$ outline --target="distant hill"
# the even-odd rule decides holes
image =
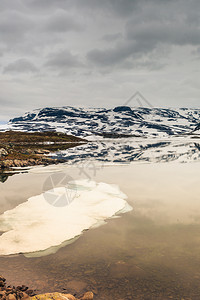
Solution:
[[[89,137],[101,136],[109,138],[116,137],[138,136],[145,137],[167,137],[182,134],[198,133],[199,130],[194,130],[200,128],[200,109],[178,108],[179,109],[149,108],[140,107],[136,108],[132,108],[127,106],[118,106],[113,109],[97,108],[80,108],[65,106],[67,107],[37,109],[24,114],[24,115],[10,120],[7,127],[14,130],[31,131],[58,131],[81,137]]]

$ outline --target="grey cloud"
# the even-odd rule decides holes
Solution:
[[[13,11],[0,15],[0,37],[1,43],[3,42],[7,44],[10,44],[17,43],[21,42],[21,39],[24,38],[26,33],[31,29],[32,29],[34,25],[31,19],[21,13]]]
[[[13,10],[18,10],[23,8],[23,6],[20,0],[14,0],[16,1],[10,0],[1,0],[0,3],[0,10],[1,12],[4,11],[12,9]]]
[[[123,17],[129,15],[131,15],[132,12],[137,9],[138,3],[139,3],[144,0],[100,0],[102,1],[96,0],[55,0],[23,0],[24,5],[33,9],[36,9],[37,11],[52,10],[56,8],[60,8],[68,10],[74,8],[78,10],[87,11],[92,11],[95,13],[102,11],[107,14],[108,13],[113,13]]]
[[[150,59],[155,50],[159,54],[159,49],[164,47],[168,48],[172,46],[183,46],[187,45],[192,46],[200,46],[200,21],[198,25],[189,22],[188,14],[193,14],[195,7],[189,10],[187,4],[186,7],[180,5],[180,1],[160,1],[156,0],[147,2],[143,1],[143,5],[139,11],[130,18],[129,18],[125,27],[124,38],[114,43],[114,39],[112,47],[106,47],[90,50],[87,55],[88,61],[94,65],[101,68],[107,68],[117,66],[123,66],[131,63],[132,61],[136,66],[144,55]],[[159,56],[159,60],[163,58]],[[155,5],[156,2],[159,5]]]
[[[91,62],[99,66],[106,67],[104,66],[109,66],[118,65],[124,60],[129,57],[133,50],[134,44],[117,44],[115,47],[101,50],[97,49],[91,50],[87,55],[87,59]]]
[[[175,80],[180,80],[185,76],[191,77],[191,82],[197,82],[200,56],[200,0],[194,0],[0,0],[0,42],[1,68],[5,67],[0,76],[1,84],[1,95],[8,99],[19,100],[22,108],[28,97],[35,104],[27,103],[27,107],[36,106],[43,100],[45,106],[54,103],[55,98],[50,87],[64,86],[65,78],[57,75],[67,74],[69,90],[64,88],[59,90],[58,104],[64,104],[60,101],[69,95],[71,100],[76,93],[80,100],[85,98],[85,105],[99,102],[99,96],[107,98],[108,94],[112,97],[118,95],[112,82],[120,82],[120,88],[121,94],[128,89],[132,89],[133,78],[137,77],[136,85],[138,89],[145,84],[145,88],[150,90],[157,80],[160,87],[158,97],[160,102],[165,89],[162,78],[166,77],[169,83],[169,90],[177,93]],[[33,74],[38,71],[37,76],[20,76],[6,76],[6,74]],[[150,71],[162,69],[163,77],[158,75],[162,72],[155,72],[149,77]],[[171,75],[177,72],[176,78]],[[92,89],[84,89],[88,85]],[[153,86],[152,93],[156,92]],[[31,59],[21,60],[26,57]],[[65,50],[60,49],[70,49],[73,51]],[[187,91],[183,93],[187,96]],[[13,105],[9,103],[8,107]]]
[[[7,106],[12,105],[14,104],[12,100],[9,100],[1,97],[0,100],[0,106],[6,106],[9,105]]]
[[[63,10],[59,10],[54,14],[49,17],[45,24],[44,29],[45,29],[50,32],[61,32],[74,31],[78,31],[82,30],[83,26],[77,20],[76,21],[74,16],[74,18],[68,14],[64,11]]]
[[[24,6],[29,9],[33,11],[37,11],[40,15],[40,13],[42,14],[45,12],[54,11],[57,9],[65,9],[68,11],[77,4],[75,3],[80,1],[74,0],[20,0],[22,1]]]
[[[197,47],[193,53],[194,54],[200,55],[200,46],[198,47]]]
[[[93,50],[88,53],[87,57],[89,61],[94,65],[101,69],[104,69],[108,71],[113,71],[114,68],[120,68],[128,70],[131,69],[139,69],[158,70],[164,67],[166,64],[158,59],[159,55],[155,60],[155,54],[152,48],[151,54],[148,53],[149,47],[147,51],[141,52],[137,44],[130,43],[123,46],[119,46],[115,48],[107,50]]]
[[[200,46],[196,48],[192,51],[193,59],[193,60],[197,60],[197,62],[200,58]]]
[[[155,21],[151,23],[143,23],[137,27],[133,27],[130,23],[127,30],[127,37],[130,41],[130,39],[135,40],[139,43],[145,41],[145,45],[150,44],[155,44],[155,48],[158,43],[161,43],[175,45],[200,45],[200,33],[199,28],[191,26],[183,22],[177,23],[173,23]]]
[[[137,0],[109,0],[111,8],[112,9],[120,15],[123,16],[131,15],[133,11],[135,11],[138,7],[138,5],[139,1]]]
[[[5,50],[0,48],[0,57],[3,56],[4,52],[4,51]]]
[[[103,41],[104,40],[108,42],[113,42],[118,40],[122,38],[122,33],[118,32],[119,33],[107,34],[102,37]]]
[[[130,59],[138,60],[142,58],[144,55],[148,55],[154,51],[155,45],[154,43],[149,43],[148,41],[144,40],[140,43],[136,41],[130,41],[125,39],[121,42],[114,45],[116,46],[101,50],[97,49],[94,49],[89,52],[88,51],[87,57],[88,61],[94,64],[103,68],[107,68],[115,66],[125,65],[125,62],[128,60],[130,64]]]
[[[46,67],[59,71],[64,71],[73,68],[81,67],[82,65],[82,64],[77,55],[72,54],[69,50],[63,50],[61,51],[49,54],[48,57],[47,61],[45,64]]]
[[[148,58],[148,59],[141,61],[136,61],[135,66],[133,62],[133,67],[140,69],[147,69],[151,71],[156,71],[161,69],[167,65],[166,63],[158,61],[158,60]]]
[[[66,1],[64,0],[55,0],[57,1],[53,0],[22,0],[22,1],[24,5],[24,6],[33,8],[41,10],[45,9],[45,10],[50,8],[61,7],[65,4]]]
[[[38,70],[33,63],[26,59],[19,59],[9,64],[5,67],[3,72],[6,73],[34,73],[38,71]]]
[[[133,12],[137,10],[139,2],[143,2],[143,0],[100,0],[102,1],[96,0],[86,0],[84,1],[78,0],[76,1],[75,1],[79,6],[86,10],[90,9],[98,11],[99,10],[103,10],[105,14],[110,13],[117,14],[117,15],[122,17],[126,17],[132,14]]]
[[[22,56],[28,51],[34,52],[49,46],[55,46],[60,43],[64,43],[67,38],[63,35],[68,31],[82,31],[85,25],[80,23],[79,18],[76,19],[76,15],[71,14],[61,9],[55,9],[50,13],[44,12],[44,11],[38,14],[24,5],[21,6],[22,0],[20,2],[16,0],[15,5],[12,5],[12,1],[8,0],[8,4],[4,3],[4,10],[0,11],[0,47],[4,47],[6,51],[17,53]],[[50,6],[51,0],[48,0],[48,5]],[[0,7],[3,6],[0,0]],[[56,3],[52,1],[52,5]],[[27,3],[31,1],[27,1]]]
[[[14,117],[17,115],[19,115],[24,107],[24,103],[20,103],[20,101],[16,101],[16,99],[15,98],[9,99],[5,97],[5,98],[1,96],[0,99],[0,109],[1,107],[0,122],[2,122],[3,121],[7,123],[12,116]]]

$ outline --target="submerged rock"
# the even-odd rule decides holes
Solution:
[[[82,300],[92,300],[94,296],[95,295],[91,292],[87,292],[79,299]]]
[[[5,160],[1,162],[1,166],[4,168],[9,168],[14,166],[14,164],[13,160],[7,160],[9,159]]]
[[[3,300],[19,300],[17,299],[24,300],[30,299],[35,300],[85,300],[93,300],[93,296],[94,296],[92,292],[87,292],[82,296],[78,298],[70,294],[65,294],[57,292],[53,293],[48,293],[37,295],[35,294],[33,290],[31,290],[26,286],[24,285],[15,287],[7,286],[5,277],[0,276],[0,299]]]
[[[34,296],[29,299],[36,300],[68,300],[93,300],[94,295],[93,294],[92,292],[87,292],[80,298],[75,298],[73,295],[69,294],[65,294],[56,292],[54,293],[48,293]]]
[[[3,157],[8,155],[7,149],[6,151],[4,148],[0,148],[0,157]]]
[[[0,173],[0,182],[4,183],[8,178],[8,175],[3,173]]]
[[[6,281],[6,280],[4,277],[0,276],[0,299],[3,300],[16,300],[20,299],[22,300],[31,299],[29,298],[35,295],[35,294],[33,291],[28,289],[28,287],[24,286],[25,285],[15,287],[7,286]]]

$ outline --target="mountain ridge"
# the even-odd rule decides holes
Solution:
[[[123,137],[123,135],[129,136],[152,137],[167,137],[177,135],[191,134],[197,132],[197,135],[200,127],[200,109],[180,108],[173,109],[169,108],[132,107],[128,106],[118,106],[112,109],[102,108],[86,108],[67,106],[62,107],[48,107],[31,111],[26,113],[22,116],[11,119],[8,124],[8,128],[14,130],[37,131],[59,131],[76,136],[83,137],[111,135],[110,137]]]

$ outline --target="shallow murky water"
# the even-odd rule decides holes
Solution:
[[[108,220],[107,224],[95,229],[87,230],[73,243],[60,249],[54,254],[41,257],[30,258],[20,255],[0,257],[0,273],[7,278],[8,282],[13,285],[24,284],[40,292],[53,291],[66,291],[79,294],[87,290],[93,290],[97,299],[200,299],[200,198],[200,163],[189,163],[185,164],[173,163],[139,164],[99,167],[94,174],[90,175],[94,181],[118,184],[121,190],[127,194],[129,204],[134,208],[131,212],[124,214],[119,218]],[[34,173],[11,176],[5,183],[0,183],[0,207],[1,213],[18,205],[31,196],[39,194],[43,191],[43,184],[50,173]],[[66,166],[61,169],[75,179],[89,176],[88,172],[84,174],[79,168]]]

